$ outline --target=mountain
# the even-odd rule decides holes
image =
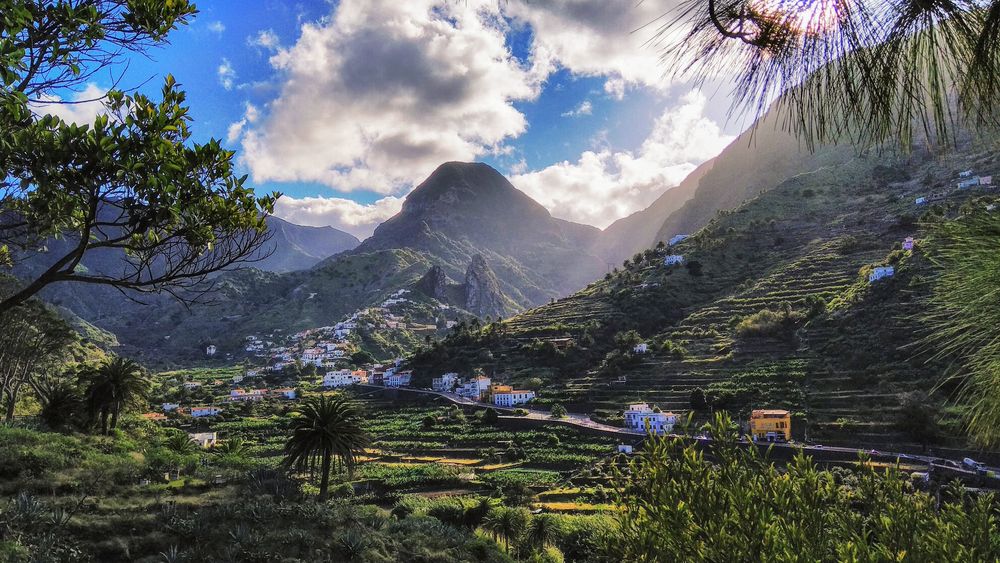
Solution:
[[[665,221],[695,195],[701,179],[714,165],[715,160],[711,159],[699,166],[678,185],[668,189],[662,194],[648,207],[616,221],[605,228],[595,246],[594,251],[608,262],[616,264],[635,253],[654,246]]]
[[[507,320],[502,330],[483,330],[476,339],[460,334],[410,361],[418,373],[471,372],[480,369],[523,386],[535,377],[543,379],[539,403],[559,402],[578,412],[596,411],[598,419],[615,420],[626,403],[642,400],[673,411],[694,411],[701,421],[714,409],[728,409],[741,419],[751,408],[788,407],[809,437],[831,443],[851,441],[916,447],[928,437],[916,435],[908,422],[916,407],[942,428],[936,438],[945,445],[962,443],[957,407],[944,407],[955,389],[939,385],[946,366],[919,355],[916,344],[927,329],[919,318],[935,273],[926,253],[934,244],[923,223],[978,212],[999,198],[988,186],[973,190],[955,190],[957,171],[971,169],[982,175],[1000,174],[1000,152],[988,143],[963,145],[953,153],[940,156],[918,148],[909,154],[857,153],[849,147],[822,146],[813,153],[798,152],[796,140],[770,129],[758,132],[756,143],[745,135],[702,169],[692,196],[660,225],[654,241],[682,233],[693,236],[668,250],[648,249],[620,270],[563,299],[524,312]],[[872,283],[867,278],[875,266],[894,266],[895,276]],[[934,204],[921,207],[914,200],[933,193],[946,194]],[[665,266],[667,254],[683,255],[683,265]],[[902,251],[901,242],[912,235],[918,242],[913,251]],[[647,342],[649,353],[634,353],[633,343]]]
[[[269,272],[285,272],[308,269],[328,257],[353,249],[359,245],[360,241],[352,235],[329,226],[317,227],[297,225],[271,215],[266,219],[271,238],[261,251],[261,256],[267,257],[253,263],[253,267]]]
[[[421,252],[453,279],[462,279],[476,255],[494,271],[500,290],[520,308],[541,304],[582,287],[604,270],[604,262],[592,250],[602,233],[596,228],[555,218],[541,205],[516,188],[500,173],[487,164],[450,162],[440,166],[408,195],[400,212],[377,227],[372,237],[362,242],[354,252],[358,253],[405,248]]]

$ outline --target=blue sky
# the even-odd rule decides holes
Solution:
[[[240,166],[258,191],[285,193],[276,213],[301,224],[334,225],[364,238],[381,221],[397,211],[405,194],[444,160],[478,160],[492,164],[556,216],[601,226],[646,206],[704,160],[718,153],[738,132],[739,124],[726,124],[726,102],[670,80],[643,35],[633,31],[658,14],[646,3],[568,0],[505,3],[501,9],[495,1],[414,0],[404,3],[386,0],[224,2],[200,0],[198,17],[170,36],[171,44],[131,60],[121,84],[155,94],[166,74],[171,72],[187,91],[197,142],[217,137],[238,152]],[[98,108],[83,106],[50,106],[51,112],[85,122]],[[64,93],[62,98],[82,97],[111,87],[111,76],[98,76],[85,94]]]

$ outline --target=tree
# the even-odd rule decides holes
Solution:
[[[32,300],[15,312],[0,313],[0,401],[6,402],[5,420],[9,423],[13,418],[20,391],[26,385],[35,389],[37,394],[48,372],[55,370],[68,354],[68,347],[79,339],[78,334],[50,308],[36,300]]]
[[[376,360],[374,356],[369,352],[365,350],[360,350],[353,353],[350,357],[351,362],[356,366],[362,366],[368,364],[373,364]]]
[[[52,115],[36,115],[29,104],[82,88],[99,72],[113,73],[131,55],[165,42],[169,32],[190,20],[196,8],[186,0],[167,2],[107,0],[68,1],[7,0],[0,2],[0,84],[0,253],[8,264],[31,260],[45,265],[0,298],[0,312],[9,311],[51,284],[67,282],[106,285],[136,292],[167,291],[180,298],[192,301],[211,287],[204,283],[211,274],[246,261],[267,257],[258,251],[267,238],[265,216],[271,212],[277,194],[259,198],[234,174],[233,153],[222,148],[217,140],[192,145],[185,95],[170,75],[166,77],[159,102],[144,95],[111,90],[103,98],[105,112],[89,124],[67,123]],[[114,267],[80,268],[84,258],[96,253],[115,259]]]
[[[939,431],[939,426],[935,417],[936,409],[925,392],[914,391],[906,394],[902,398],[896,426],[912,440],[924,446],[935,441],[938,437]]]
[[[923,344],[932,358],[943,360],[954,367],[949,376],[962,385],[957,398],[968,405],[966,422],[972,439],[980,445],[990,447],[1000,444],[1000,297],[995,290],[1000,284],[1000,262],[996,250],[1000,242],[1000,230],[997,219],[988,214],[977,213],[937,225],[934,230],[933,244],[928,245],[930,256],[938,270],[927,313],[923,320],[928,328]]]
[[[51,382],[47,381],[38,385],[36,389],[42,407],[38,417],[51,429],[60,430],[75,422],[83,407],[83,400],[79,391],[73,384],[65,380],[57,380]]]
[[[525,508],[514,508],[499,506],[492,509],[486,516],[483,522],[483,528],[497,541],[502,541],[505,548],[509,553],[512,543],[518,542],[527,530],[531,515]]]
[[[978,127],[985,131],[998,125],[998,115],[993,110],[1000,82],[1000,2],[902,0],[890,3],[861,0],[821,0],[814,2],[757,2],[750,0],[685,0],[659,30],[664,63],[675,68],[676,75],[701,81],[725,75],[735,97],[734,109],[763,113],[775,98],[784,125],[809,145],[845,139],[862,146],[895,140],[907,147],[918,134],[925,134],[931,142],[954,143],[959,126]]]
[[[287,439],[284,449],[285,458],[283,462],[286,468],[301,471],[314,471],[320,462],[320,487],[318,499],[325,502],[328,494],[329,480],[333,460],[345,466],[352,476],[358,455],[370,442],[369,436],[363,429],[360,411],[354,403],[339,395],[330,396],[322,395],[304,400],[299,407],[294,410],[291,425],[292,434]]]
[[[995,495],[968,496],[961,488],[941,491],[940,501],[931,494],[913,491],[909,476],[893,466],[884,470],[862,462],[855,471],[847,474],[821,470],[801,452],[781,469],[756,448],[741,448],[729,417],[719,414],[710,428],[711,441],[706,451],[679,438],[655,437],[648,439],[641,454],[632,458],[627,468],[616,475],[617,502],[622,508],[618,515],[619,559],[638,561],[761,561],[788,558],[804,561],[841,560],[883,560],[901,556],[916,561],[990,561],[1000,556],[1000,546],[996,541],[997,526],[994,515],[998,505]]]
[[[484,413],[482,421],[486,424],[494,425],[498,423],[499,419],[499,416],[496,410],[492,408],[488,408]]]
[[[528,527],[526,537],[527,543],[537,550],[543,550],[548,546],[554,544],[562,534],[562,530],[561,521],[555,516],[548,514],[541,514],[533,517]]]
[[[92,423],[99,419],[102,434],[107,434],[116,428],[121,414],[130,409],[142,408],[147,404],[149,395],[149,383],[144,369],[134,360],[118,357],[107,361],[96,369],[85,369],[81,374],[81,382],[85,387],[86,402]]]
[[[562,404],[558,403],[554,403],[551,408],[550,413],[552,418],[556,418],[559,419],[567,417],[567,410]]]

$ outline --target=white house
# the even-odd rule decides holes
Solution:
[[[196,389],[201,387],[202,385],[201,383],[192,381],[188,381],[183,383],[183,387],[186,389],[191,390]]]
[[[667,255],[664,260],[664,265],[671,266],[683,263],[684,259],[682,255]]]
[[[231,380],[233,384],[237,384],[241,383],[244,379],[244,375],[238,374],[233,376]]]
[[[905,250],[913,250],[915,242],[913,236],[905,238],[902,244],[902,248]]]
[[[883,267],[876,267],[869,276],[868,280],[871,283],[885,278],[894,276],[894,266],[885,266]]]
[[[957,184],[958,189],[965,189],[970,187],[979,185],[981,180],[977,177],[975,177],[970,179],[961,181]]]
[[[689,237],[689,235],[683,234],[679,234],[672,237],[668,242],[668,246],[673,246],[681,242]]]
[[[245,401],[256,401],[264,399],[267,393],[265,389],[252,389],[248,390],[240,389],[235,389],[230,392],[228,399],[230,402]]]
[[[458,381],[458,373],[449,372],[451,373],[446,373],[438,377],[433,378],[432,383],[432,389],[441,392],[450,392],[456,385]]]
[[[626,444],[618,444],[617,449],[618,453],[629,454],[630,456],[633,452],[633,446]]]
[[[504,407],[513,407],[513,406],[527,403],[535,398],[535,392],[528,390],[514,390],[507,392],[494,393],[493,398],[494,405]]]
[[[167,402],[162,404],[162,410],[165,412],[170,412],[174,411],[178,409],[180,405],[176,403],[171,403]]]
[[[993,184],[992,180],[992,176],[980,176],[979,179],[979,184],[984,186]]]
[[[188,433],[189,438],[196,443],[202,448],[210,448],[217,445],[217,432],[201,432],[199,433]]]
[[[460,396],[476,400],[480,400],[485,392],[488,390],[491,384],[491,378],[484,376],[477,376],[464,383],[456,389],[456,393]]]
[[[209,356],[213,356],[215,355],[217,351],[217,347],[214,345],[208,345],[206,348],[206,355]]]
[[[352,371],[348,369],[340,369],[342,370],[330,371],[324,376],[323,383],[323,387],[341,387],[353,385],[361,382],[360,377],[353,375]]]
[[[919,205],[923,205],[927,203],[927,201],[926,197],[919,197],[915,199],[915,204],[919,206]]]
[[[965,171],[959,172],[959,176],[964,178],[971,177],[973,173],[973,169],[970,169]]]
[[[190,413],[192,417],[201,417],[214,416],[220,414],[223,410],[221,408],[214,406],[194,406],[190,408]]]
[[[446,328],[449,329],[453,328],[458,325],[458,321],[452,320],[447,320],[445,324]]]
[[[676,422],[677,415],[673,413],[656,412],[646,403],[630,404],[629,407],[624,413],[625,425],[629,429],[657,434],[666,434],[672,432],[674,426]]]
[[[648,343],[639,343],[634,346],[633,351],[636,354],[644,354],[648,352]]]
[[[388,369],[384,378],[384,385],[387,387],[405,387],[410,385],[412,375],[412,371],[408,370],[389,373]]]
[[[276,398],[294,400],[296,397],[296,392],[294,388],[280,388],[268,391],[269,396]]]

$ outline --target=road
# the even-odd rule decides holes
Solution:
[[[855,448],[793,443],[759,444],[763,448],[769,446],[773,447],[775,453],[785,454],[781,457],[790,457],[799,451],[818,458],[840,458],[831,461],[857,462],[860,454],[866,454],[873,462],[894,463],[898,461],[904,464],[923,465],[939,470],[946,470],[959,476],[975,477],[977,473],[964,468],[960,462],[929,456],[909,454],[877,450],[862,450]],[[528,415],[515,417],[601,430],[629,440],[640,439],[645,436],[644,432],[626,429],[593,421],[588,414],[568,413],[566,417],[555,420],[548,412],[521,407]],[[493,408],[498,411],[513,413],[516,409],[499,407],[470,399],[452,393],[440,392],[428,389],[408,388],[394,388],[403,392],[431,395],[443,398],[455,404],[480,408]],[[703,446],[711,441],[707,438],[678,435],[670,435],[693,440]],[[394,389],[375,385],[356,385],[374,390]],[[1000,469],[988,468],[992,472],[1000,473]]]

